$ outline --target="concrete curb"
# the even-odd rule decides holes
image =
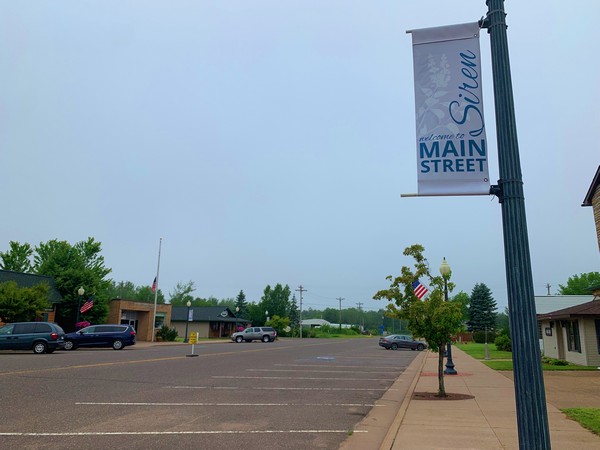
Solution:
[[[399,410],[384,439],[380,446],[380,450],[390,450],[393,446],[397,435],[409,405],[421,373],[426,361],[429,350],[424,352],[420,356],[420,362],[418,357],[416,358],[407,369],[407,371],[415,370],[412,381],[408,389],[404,394],[404,398]]]
[[[340,446],[337,450],[356,450],[373,449],[390,450],[400,426],[419,378],[422,368],[425,363],[428,350],[419,353],[411,363],[379,400],[363,420],[355,426],[354,431]]]

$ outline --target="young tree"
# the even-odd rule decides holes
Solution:
[[[443,349],[450,340],[452,335],[456,334],[462,328],[462,316],[460,304],[456,302],[446,302],[444,298],[444,279],[440,276],[433,276],[430,271],[427,259],[423,256],[424,248],[419,243],[405,249],[403,254],[414,259],[414,272],[409,266],[402,266],[400,275],[396,277],[388,276],[387,278],[391,283],[388,289],[382,290],[375,294],[374,299],[384,299],[388,300],[387,310],[388,316],[407,320],[409,329],[415,335],[426,339],[431,350],[438,352],[438,396],[446,397],[444,381]],[[415,295],[412,283],[416,280],[429,283],[429,295],[420,299]],[[450,291],[454,288],[454,283],[447,283]]]
[[[72,329],[76,320],[78,306],[83,303],[82,301],[94,296],[94,307],[85,313],[85,319],[93,323],[103,323],[108,311],[108,301],[107,292],[110,281],[105,278],[112,271],[104,266],[104,258],[101,254],[101,244],[90,237],[85,241],[81,241],[72,246],[66,241],[51,240],[45,243],[40,243],[35,249],[33,269],[34,273],[53,276],[56,287],[62,297],[56,320],[63,328]],[[81,286],[85,291],[85,298],[81,298],[77,292]]]
[[[265,325],[273,327],[278,333],[278,335],[285,333],[285,329],[290,325],[290,321],[289,318],[281,318],[280,316],[276,315],[271,318],[270,319]]]
[[[292,292],[287,284],[284,288],[279,282],[273,289],[268,284],[265,289],[259,305],[264,311],[268,311],[270,316],[277,315],[281,317],[287,317],[289,306],[289,299]]]
[[[508,307],[505,307],[504,312],[498,313],[496,317],[496,329],[498,334],[502,334],[510,336],[510,332],[509,313]]]
[[[194,298],[191,294],[196,290],[193,280],[186,283],[178,282],[174,290],[170,295],[170,303],[174,306],[186,306],[188,301],[194,303]]]
[[[467,323],[469,319],[469,307],[470,297],[465,291],[461,291],[449,300],[453,302],[457,302],[461,305],[461,309],[464,323]]]
[[[0,252],[0,269],[24,273],[31,273],[32,269],[31,259],[33,255],[33,250],[29,243],[21,244],[14,241],[9,241],[10,249],[6,252]]]
[[[496,314],[497,306],[490,290],[484,283],[477,283],[473,289],[470,299],[469,310],[469,318],[468,327],[470,331],[482,331],[486,329],[494,329],[496,322]]]
[[[560,295],[587,295],[591,294],[591,287],[600,286],[600,272],[589,272],[571,276],[567,281],[566,285],[559,285],[559,289],[558,291]]]
[[[18,287],[17,283],[13,281],[0,283],[0,320],[7,322],[30,321],[35,319],[37,313],[49,307],[50,303],[48,299],[48,285],[42,284],[31,287]]]
[[[106,294],[106,295],[109,300],[115,299],[132,300],[142,302],[153,303],[155,294],[152,290],[150,285],[142,286],[137,286],[133,283],[129,281],[122,281],[117,283],[111,279]],[[157,294],[157,304],[165,304],[165,298],[161,289],[158,289]]]

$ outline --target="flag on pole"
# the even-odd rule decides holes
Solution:
[[[80,309],[80,313],[84,313],[91,309],[92,308],[94,303],[93,300],[93,296],[89,298],[84,305],[82,305]]]
[[[157,286],[157,278],[155,277],[151,287],[152,292],[156,292]]]
[[[412,285],[415,295],[420,299],[422,299],[428,291],[428,290],[418,279],[412,283]]]

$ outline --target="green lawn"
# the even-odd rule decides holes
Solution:
[[[471,356],[476,359],[485,359],[485,344],[473,343],[458,343],[454,345]],[[511,352],[497,350],[495,344],[489,342],[488,344],[490,359],[506,359],[511,360],[512,356]]]
[[[594,433],[600,436],[600,409],[594,408],[570,408],[561,410],[570,418],[580,423],[583,427],[588,429]]]
[[[513,371],[512,358],[512,353],[497,350],[495,344],[488,344],[489,348],[490,360],[484,360],[485,356],[485,344],[471,343],[457,343],[456,346],[457,347],[476,359],[480,360],[489,367],[495,370]],[[597,370],[596,367],[581,366],[572,364],[562,365],[542,364],[542,369],[548,371],[571,371],[575,370],[580,371]]]

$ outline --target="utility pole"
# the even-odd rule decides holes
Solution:
[[[497,186],[492,186],[491,192],[498,196],[502,209],[506,278],[508,293],[509,316],[511,325],[512,353],[519,443],[519,449],[549,450],[551,446],[540,351],[539,347],[531,263],[526,220],[524,195],[518,143],[508,48],[506,16],[504,9],[504,0],[486,0],[489,12],[480,27],[487,28],[490,37],[495,106],[496,128],[500,178]]]
[[[300,292],[300,299],[299,318],[299,336],[301,340],[302,338],[302,332],[303,334],[302,327],[302,300],[303,292],[307,291],[306,288],[305,290],[301,284],[298,289],[295,290]]]
[[[360,324],[361,332],[364,331],[364,324],[362,314],[362,310],[361,308],[363,304],[362,302],[357,302],[358,310],[359,310]]]
[[[547,295],[549,296],[551,295],[550,290],[551,286],[548,282],[546,285],[547,291]]]
[[[342,327],[342,314],[341,303],[344,299],[345,298],[338,297],[337,299],[339,302],[339,327],[340,331]]]

